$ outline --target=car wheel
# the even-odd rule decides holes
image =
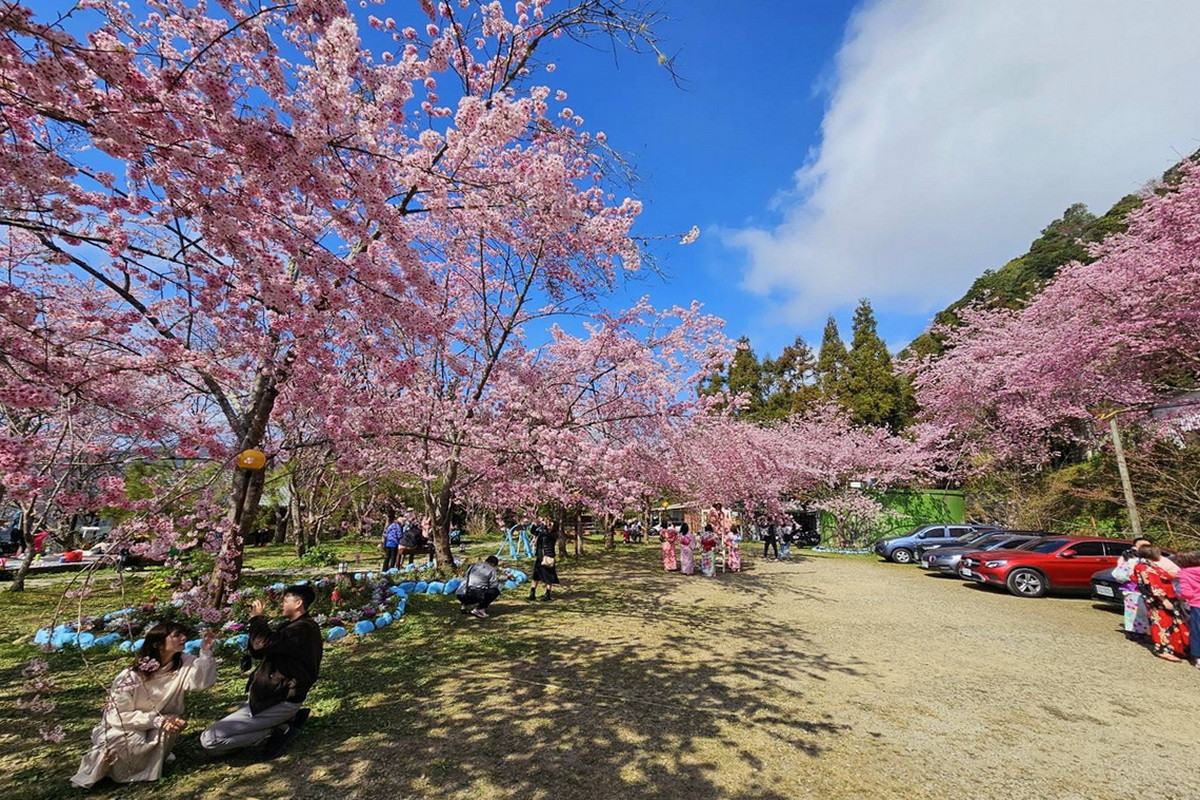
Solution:
[[[899,548],[892,552],[891,558],[895,563],[906,564],[913,562],[913,555],[912,551],[905,548]]]
[[[1021,568],[1012,571],[1007,578],[1006,584],[1010,592],[1019,596],[1034,598],[1043,596],[1046,592],[1047,584],[1045,577],[1035,569]]]

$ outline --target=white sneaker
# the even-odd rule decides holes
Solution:
[[[482,609],[478,608],[471,611],[472,614],[478,618],[485,618],[489,615]]]

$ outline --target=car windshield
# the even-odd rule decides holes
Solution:
[[[986,549],[1020,549],[1031,540],[1026,537],[1003,537]]]
[[[991,534],[986,536],[980,537],[973,541],[971,544],[978,545],[979,549],[992,549],[1012,539],[1007,535],[1001,535]]]
[[[1053,552],[1069,542],[1068,540],[1059,538],[1040,538],[1032,540],[1021,546],[1014,549],[1039,553],[1048,553]]]

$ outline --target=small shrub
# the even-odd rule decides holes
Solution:
[[[299,560],[302,565],[315,567],[332,566],[338,562],[338,555],[334,548],[330,545],[321,543],[310,547]]]

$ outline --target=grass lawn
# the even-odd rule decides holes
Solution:
[[[59,574],[30,580],[24,593],[0,591],[5,614],[0,615],[0,780],[0,797],[45,798],[79,796],[67,782],[87,746],[90,730],[98,718],[109,682],[130,660],[125,654],[73,651],[44,654],[32,646],[32,633],[39,627],[147,601],[165,592],[154,569],[126,574],[121,582],[111,572],[96,573],[90,595],[82,601],[64,600],[64,590],[80,585],[79,575]],[[405,737],[419,736],[427,723],[411,711],[433,680],[510,660],[517,653],[539,645],[520,635],[498,612],[490,629],[460,615],[453,598],[414,596],[402,622],[364,638],[354,637],[327,646],[321,678],[308,700],[314,715],[305,732],[306,742],[322,742],[327,756],[333,756],[339,742],[371,742],[401,726]],[[203,726],[240,702],[246,684],[234,659],[221,660],[220,681],[211,691],[188,696],[187,715],[195,721],[176,744],[177,763],[156,786],[114,786],[106,782],[91,791],[96,795],[138,796],[164,790],[191,796],[220,776],[277,770],[287,759],[269,767],[255,763],[252,757],[212,762],[204,757],[196,739]],[[302,567],[290,545],[248,549],[243,583],[258,584],[333,573],[333,568]],[[48,659],[57,689],[52,698],[57,704],[55,713],[40,718],[16,706],[23,693],[22,669],[34,656]],[[334,543],[340,559],[363,571],[378,567],[380,553],[375,542],[351,541]],[[611,592],[575,593],[570,614],[563,608],[557,622],[573,623],[585,607],[600,609],[614,602]],[[463,557],[471,562],[497,550],[498,540],[471,544]],[[603,560],[611,565],[630,559],[645,561],[655,550],[645,546]],[[61,724],[67,734],[61,743],[42,741],[38,726]],[[503,596],[496,607],[508,606],[524,589]],[[581,562],[594,568],[602,562],[600,556],[585,556]],[[424,768],[438,770],[437,758]],[[529,571],[529,561],[515,565]],[[599,552],[598,541],[588,545]]]

